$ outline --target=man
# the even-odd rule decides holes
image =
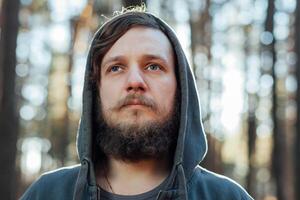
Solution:
[[[252,199],[238,184],[225,177],[218,175],[198,166],[206,154],[207,144],[201,121],[199,102],[194,78],[181,47],[174,33],[169,26],[156,17],[146,12],[130,10],[122,13],[114,17],[103,25],[95,35],[91,45],[86,67],[85,81],[83,95],[83,111],[78,132],[77,145],[81,165],[62,169],[45,174],[27,190],[21,199],[95,199],[108,200],[117,199],[122,200],[137,199],[141,200],[160,199],[196,200],[205,199],[231,200],[238,199]]]

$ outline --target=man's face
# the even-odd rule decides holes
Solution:
[[[167,120],[174,108],[175,96],[177,86],[175,74],[174,57],[172,47],[168,39],[160,30],[144,27],[134,27],[127,31],[123,36],[119,38],[111,48],[105,55],[102,60],[101,66],[100,95],[102,114],[107,124],[111,126],[116,126],[142,127],[145,125],[158,122],[161,123]]]

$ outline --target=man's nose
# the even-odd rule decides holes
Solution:
[[[147,86],[144,79],[143,75],[140,69],[131,69],[128,74],[127,84],[126,88],[127,92],[145,92],[147,88]]]

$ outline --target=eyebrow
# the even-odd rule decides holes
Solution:
[[[143,55],[142,55],[140,59],[155,60],[160,60],[165,64],[167,65],[168,61],[167,62],[167,58],[165,58],[159,55],[153,54],[145,54]],[[107,59],[102,65],[102,66],[106,66],[109,63],[119,61],[125,60],[125,56],[119,55],[121,56],[114,56]]]
[[[107,65],[109,63],[117,61],[124,60],[124,56],[116,56],[108,58],[105,62],[101,64],[103,67]]]
[[[164,62],[165,64],[169,63],[167,62],[167,58],[165,58],[159,55],[150,54],[146,54],[141,57],[144,59],[154,60],[155,59],[160,60]]]

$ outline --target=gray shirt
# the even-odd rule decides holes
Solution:
[[[160,190],[162,190],[166,183],[166,178],[162,183],[153,189],[147,192],[141,194],[135,195],[122,195],[114,194],[104,190],[100,187],[100,199],[103,200],[155,200]]]

